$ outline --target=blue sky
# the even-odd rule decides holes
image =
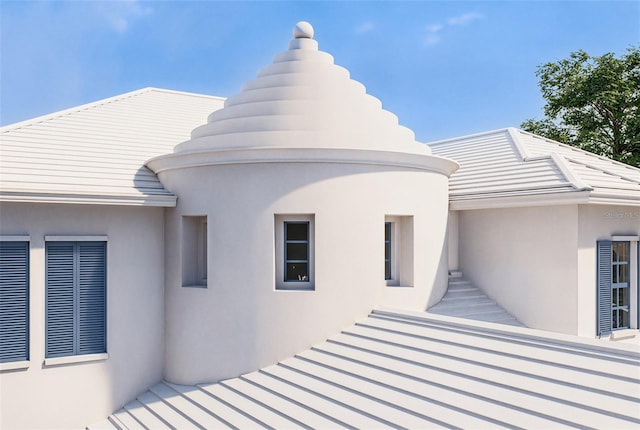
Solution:
[[[5,125],[149,86],[221,96],[233,95],[264,66],[270,63],[274,54],[286,49],[294,24],[302,19],[311,22],[321,49],[329,53],[390,110],[424,142],[520,124],[524,119],[541,116],[543,104],[534,72],[539,64],[564,58],[572,51],[583,49],[593,56],[614,51],[618,56],[640,41],[640,1],[321,1],[274,2],[164,1],[65,1],[45,2],[0,0],[0,123]]]

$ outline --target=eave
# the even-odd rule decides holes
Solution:
[[[0,204],[5,203],[46,203],[69,204],[101,205],[120,206],[136,206],[159,207],[176,207],[177,196],[124,196],[68,194],[54,193],[48,193],[0,192]]]

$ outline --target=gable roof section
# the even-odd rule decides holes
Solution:
[[[557,204],[601,203],[631,205],[640,205],[640,170],[615,161],[514,128],[507,128],[478,134],[434,142],[430,144],[434,154],[451,158],[459,162],[461,167],[450,179],[450,203],[453,210]]]
[[[196,127],[205,123],[208,115],[223,106],[224,98],[152,88],[139,90],[0,128],[0,202],[44,202],[163,206],[175,206],[176,196],[166,190],[155,175],[144,164],[149,158],[171,152],[175,145],[190,138],[190,132]]]

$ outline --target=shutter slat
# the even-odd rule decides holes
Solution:
[[[106,352],[106,242],[48,242],[47,247],[47,357],[55,357]]]
[[[79,259],[80,263],[79,290],[78,354],[89,354],[106,352],[106,242],[87,242],[79,244]]]
[[[70,242],[46,242],[46,249],[46,358],[74,355],[74,244]]]
[[[605,335],[611,333],[612,329],[612,241],[597,241],[597,331],[599,336]]]
[[[0,327],[0,362],[25,361],[29,359],[29,242],[18,242],[9,241],[0,243]]]

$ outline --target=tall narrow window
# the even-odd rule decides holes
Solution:
[[[208,275],[207,238],[207,216],[184,216],[182,222],[182,287],[193,287],[206,288]]]
[[[597,242],[597,336],[607,335],[616,330],[638,328],[640,324],[639,310],[640,304],[639,284],[640,278],[640,236],[613,236],[611,240],[602,240]]]
[[[76,355],[106,353],[106,242],[82,241],[78,242],[62,241],[46,242],[46,306],[46,325],[45,336],[46,340],[45,357],[50,358]]]
[[[391,222],[385,222],[385,280],[392,280],[392,228],[393,226]]]
[[[630,328],[630,307],[630,242],[612,242],[612,256],[611,261],[612,267],[611,271],[612,279],[612,306],[611,310],[612,316],[612,330]]]
[[[275,290],[314,290],[315,286],[314,281],[314,215],[275,215],[275,251],[276,255],[275,280]]]
[[[413,216],[408,216],[386,215],[385,220],[384,245],[385,247],[385,280],[387,286],[413,287],[414,257]]]
[[[285,282],[309,282],[309,222],[284,222],[285,238]]]
[[[7,241],[1,240],[0,246],[0,363],[16,362],[29,360],[29,241]]]

